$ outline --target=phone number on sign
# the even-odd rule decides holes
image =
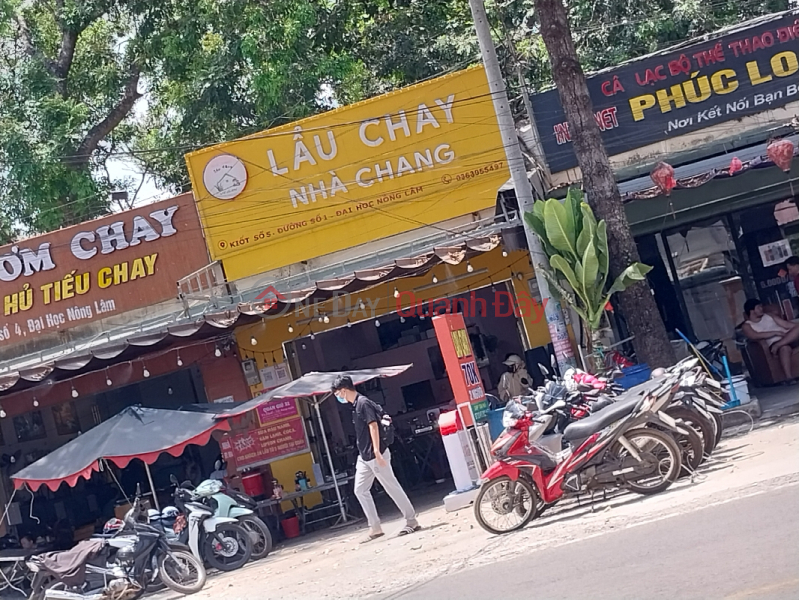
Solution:
[[[464,181],[489,173],[498,171],[503,168],[504,162],[500,161],[485,166],[462,173],[455,176],[456,181]]]

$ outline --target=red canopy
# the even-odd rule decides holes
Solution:
[[[163,452],[179,457],[190,444],[203,445],[208,443],[214,430],[228,431],[230,427],[226,420],[217,420],[216,415],[195,412],[147,408],[137,406],[126,408],[121,412],[11,476],[17,489],[26,484],[35,492],[42,484],[54,491],[64,482],[73,487],[81,477],[89,479],[93,472],[100,470],[100,460],[105,459],[124,469],[135,457],[151,465]]]

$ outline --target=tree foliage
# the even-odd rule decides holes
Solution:
[[[46,231],[108,212],[111,190],[135,189],[136,181],[112,177],[107,166],[114,156],[132,157],[140,169],[154,175],[161,184],[176,191],[188,186],[182,154],[191,149],[243,135],[463,67],[479,57],[467,0],[75,0],[0,0],[0,242],[16,234]],[[578,48],[587,70],[601,68],[756,15],[788,7],[788,0],[654,0],[573,0],[568,4]],[[487,2],[502,64],[509,78],[516,79],[519,68],[536,87],[552,80],[530,0],[495,0]]]

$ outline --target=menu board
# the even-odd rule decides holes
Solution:
[[[231,435],[226,435],[220,443],[223,458],[228,462],[232,461],[239,468],[263,464],[300,453],[307,452],[309,448],[302,417],[298,415],[293,417],[271,422],[254,429],[242,433]],[[296,414],[296,403],[294,409]]]

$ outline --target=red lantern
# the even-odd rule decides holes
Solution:
[[[743,166],[742,161],[737,157],[732,157],[729,168],[729,175],[731,176],[738,172],[742,170]]]
[[[663,162],[659,162],[650,173],[650,177],[661,192],[667,196],[669,196],[671,191],[676,185],[676,181],[674,175],[675,172],[673,167],[667,163]]]
[[[770,160],[786,173],[790,173],[794,152],[794,145],[792,141],[787,139],[782,139],[770,143],[767,148],[767,155]]]

